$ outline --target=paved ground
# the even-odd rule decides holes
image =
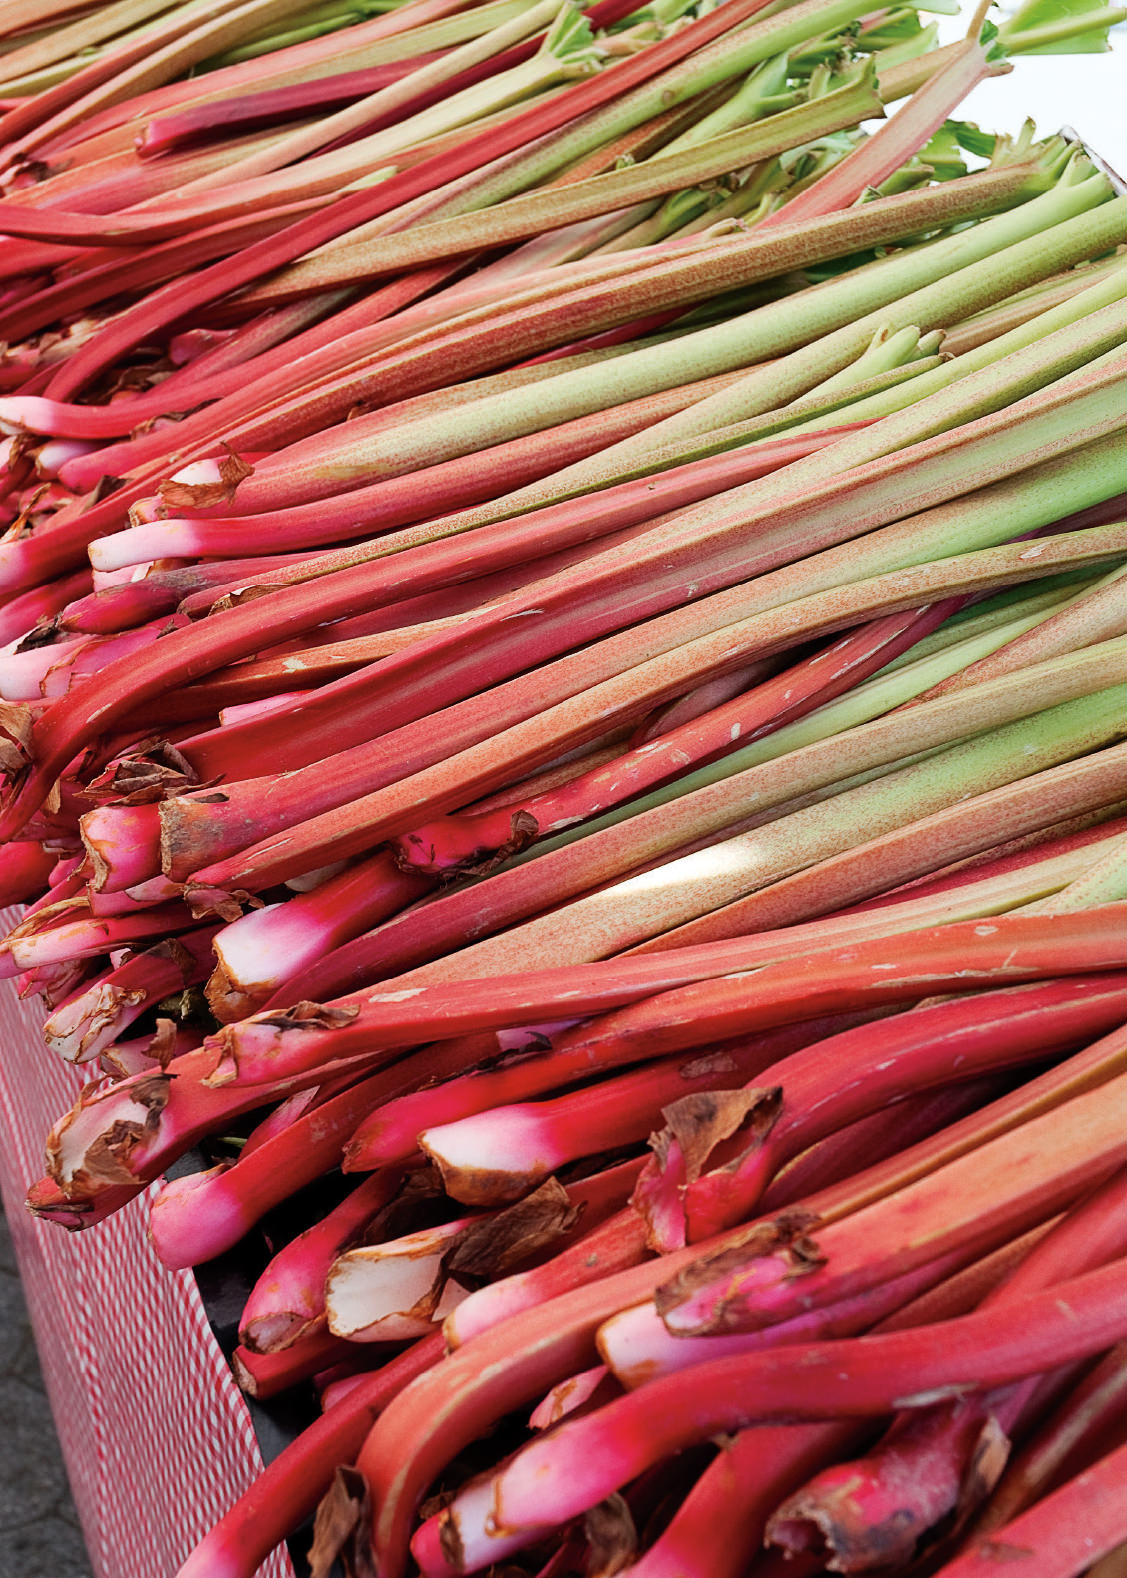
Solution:
[[[90,1578],[90,1566],[70,1495],[36,1355],[7,1226],[0,1213],[0,1578]]]

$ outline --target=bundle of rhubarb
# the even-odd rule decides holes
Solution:
[[[52,1134],[28,1204],[44,1220],[90,1230],[201,1146],[204,1167],[165,1184],[151,1209],[154,1250],[172,1268],[271,1243],[242,1317],[236,1374],[260,1398],[316,1379],[324,1408],[195,1552],[181,1578],[246,1578],[315,1510],[312,1570],[449,1578],[491,1567],[548,1578],[721,1578],[841,1569],[970,1578],[1004,1557],[1035,1578],[1127,1571],[1127,197],[1084,147],[1060,136],[995,137],[953,117],[968,89],[1029,51],[1100,51],[1127,10],[1036,0],[944,47],[919,8],[861,1],[407,0],[397,5],[140,0],[90,7],[11,4],[0,54],[0,486],[0,900],[27,908],[0,947],[0,973],[45,1002],[47,1048],[92,1076]]]

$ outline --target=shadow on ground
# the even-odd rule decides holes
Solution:
[[[90,1578],[91,1569],[71,1496],[42,1378],[7,1225],[0,1213],[0,1578]]]

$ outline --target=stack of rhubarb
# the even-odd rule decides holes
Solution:
[[[201,1143],[216,1164],[165,1184],[151,1211],[152,1244],[170,1268],[209,1261],[316,1196],[326,1211],[277,1250],[245,1306],[235,1371],[261,1397],[317,1378],[325,1408],[189,1559],[181,1578],[244,1578],[316,1508],[312,1570],[451,1578],[493,1566],[547,1578],[725,1578],[838,1570],[969,1578],[1008,1558],[1030,1578],[1127,1572],[1127,197],[1082,147],[1060,136],[994,137],[952,117],[970,87],[1031,51],[1100,51],[1127,10],[1036,0],[942,48],[918,9],[856,0],[596,0],[419,0],[347,9],[301,0],[121,0],[94,8],[14,5],[0,54],[0,484],[0,901],[28,906],[0,949],[0,972],[45,1002],[47,1048],[95,1076],[53,1131],[28,1204],[44,1220],[91,1231]]]

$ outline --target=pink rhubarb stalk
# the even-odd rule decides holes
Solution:
[[[563,1521],[585,1510],[670,1452],[757,1421],[874,1416],[945,1389],[1009,1382],[1100,1351],[1127,1331],[1123,1294],[1127,1281],[1127,1263],[1119,1261],[1013,1303],[1011,1321],[999,1323],[992,1309],[904,1332],[780,1348],[705,1365],[653,1383],[525,1448],[493,1481],[493,1501],[497,1526],[510,1531]]]
[[[373,1173],[320,1221],[302,1233],[276,1253],[248,1296],[239,1324],[239,1339],[245,1348],[262,1353],[283,1349],[325,1325],[325,1284],[332,1262],[355,1242],[376,1214],[392,1199],[402,1179],[396,1172]]]

